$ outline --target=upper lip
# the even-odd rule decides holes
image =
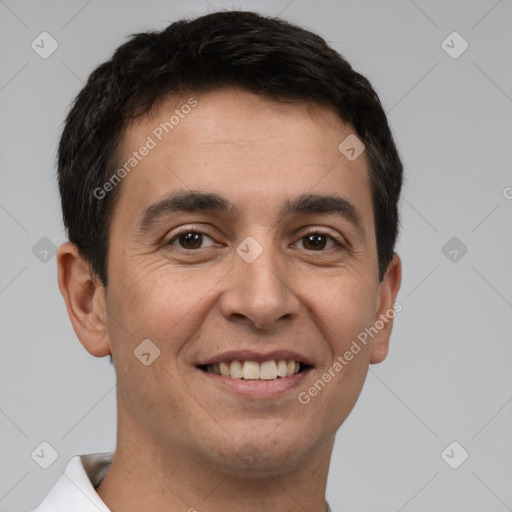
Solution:
[[[234,350],[221,353],[203,360],[198,363],[198,366],[214,364],[236,360],[262,362],[272,360],[294,360],[308,365],[313,366],[311,359],[304,355],[288,350],[276,350],[265,353],[258,352],[251,350]]]

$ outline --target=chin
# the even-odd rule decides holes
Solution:
[[[267,424],[258,428],[253,427],[249,433],[245,431],[229,438],[224,446],[218,443],[215,451],[209,450],[209,457],[214,453],[216,459],[215,466],[220,467],[229,472],[235,471],[239,476],[264,477],[275,476],[292,471],[303,464],[304,459],[308,457],[320,443],[306,444],[312,442],[311,432],[301,432],[296,429],[294,431],[284,428],[285,422],[280,427],[271,427]],[[278,433],[279,428],[283,430]]]

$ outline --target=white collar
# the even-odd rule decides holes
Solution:
[[[114,453],[109,452],[72,456],[63,474],[38,507],[30,512],[111,512],[95,490],[107,473],[112,463]]]
[[[30,512],[111,512],[95,490],[109,471],[114,456],[114,452],[107,452],[72,456],[63,474],[38,507]],[[326,512],[332,512],[328,502]]]

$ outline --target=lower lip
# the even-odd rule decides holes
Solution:
[[[263,380],[237,379],[211,373],[199,369],[200,372],[209,379],[211,383],[215,383],[244,397],[256,399],[261,398],[274,398],[284,394],[299,386],[313,369],[310,367],[297,374],[287,377],[279,377],[273,380]]]

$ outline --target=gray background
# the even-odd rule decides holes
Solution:
[[[55,176],[55,151],[67,108],[94,67],[106,60],[130,33],[162,27],[182,16],[203,14],[221,7],[254,10],[284,17],[319,33],[373,83],[383,103],[407,171],[402,204],[402,229],[398,249],[404,264],[403,284],[398,298],[404,309],[397,316],[388,360],[371,368],[361,399],[337,436],[326,495],[335,511],[512,511],[512,235],[512,122],[512,0],[489,0],[458,2],[415,0],[371,1],[171,1],[120,2],[80,1],[45,2],[0,0],[1,67],[0,72],[1,187],[0,194],[1,253],[0,268],[1,351],[0,356],[0,511],[20,511],[35,506],[50,489],[73,454],[114,450],[115,442],[115,378],[109,360],[92,358],[76,339],[56,283],[56,259],[51,250],[41,262],[48,239],[56,246],[65,241]],[[44,440],[58,451],[58,459],[45,471],[35,463],[30,454]],[[60,46],[48,59],[42,59],[30,46],[42,31],[48,31]],[[451,469],[440,454],[454,440],[470,454],[458,469]],[[455,60],[440,45],[455,30],[470,44],[467,50]],[[460,460],[461,448],[449,451],[451,464]],[[452,237],[458,238],[453,247],[441,250]],[[461,41],[447,41],[457,51]],[[461,242],[469,251],[462,256]]]

